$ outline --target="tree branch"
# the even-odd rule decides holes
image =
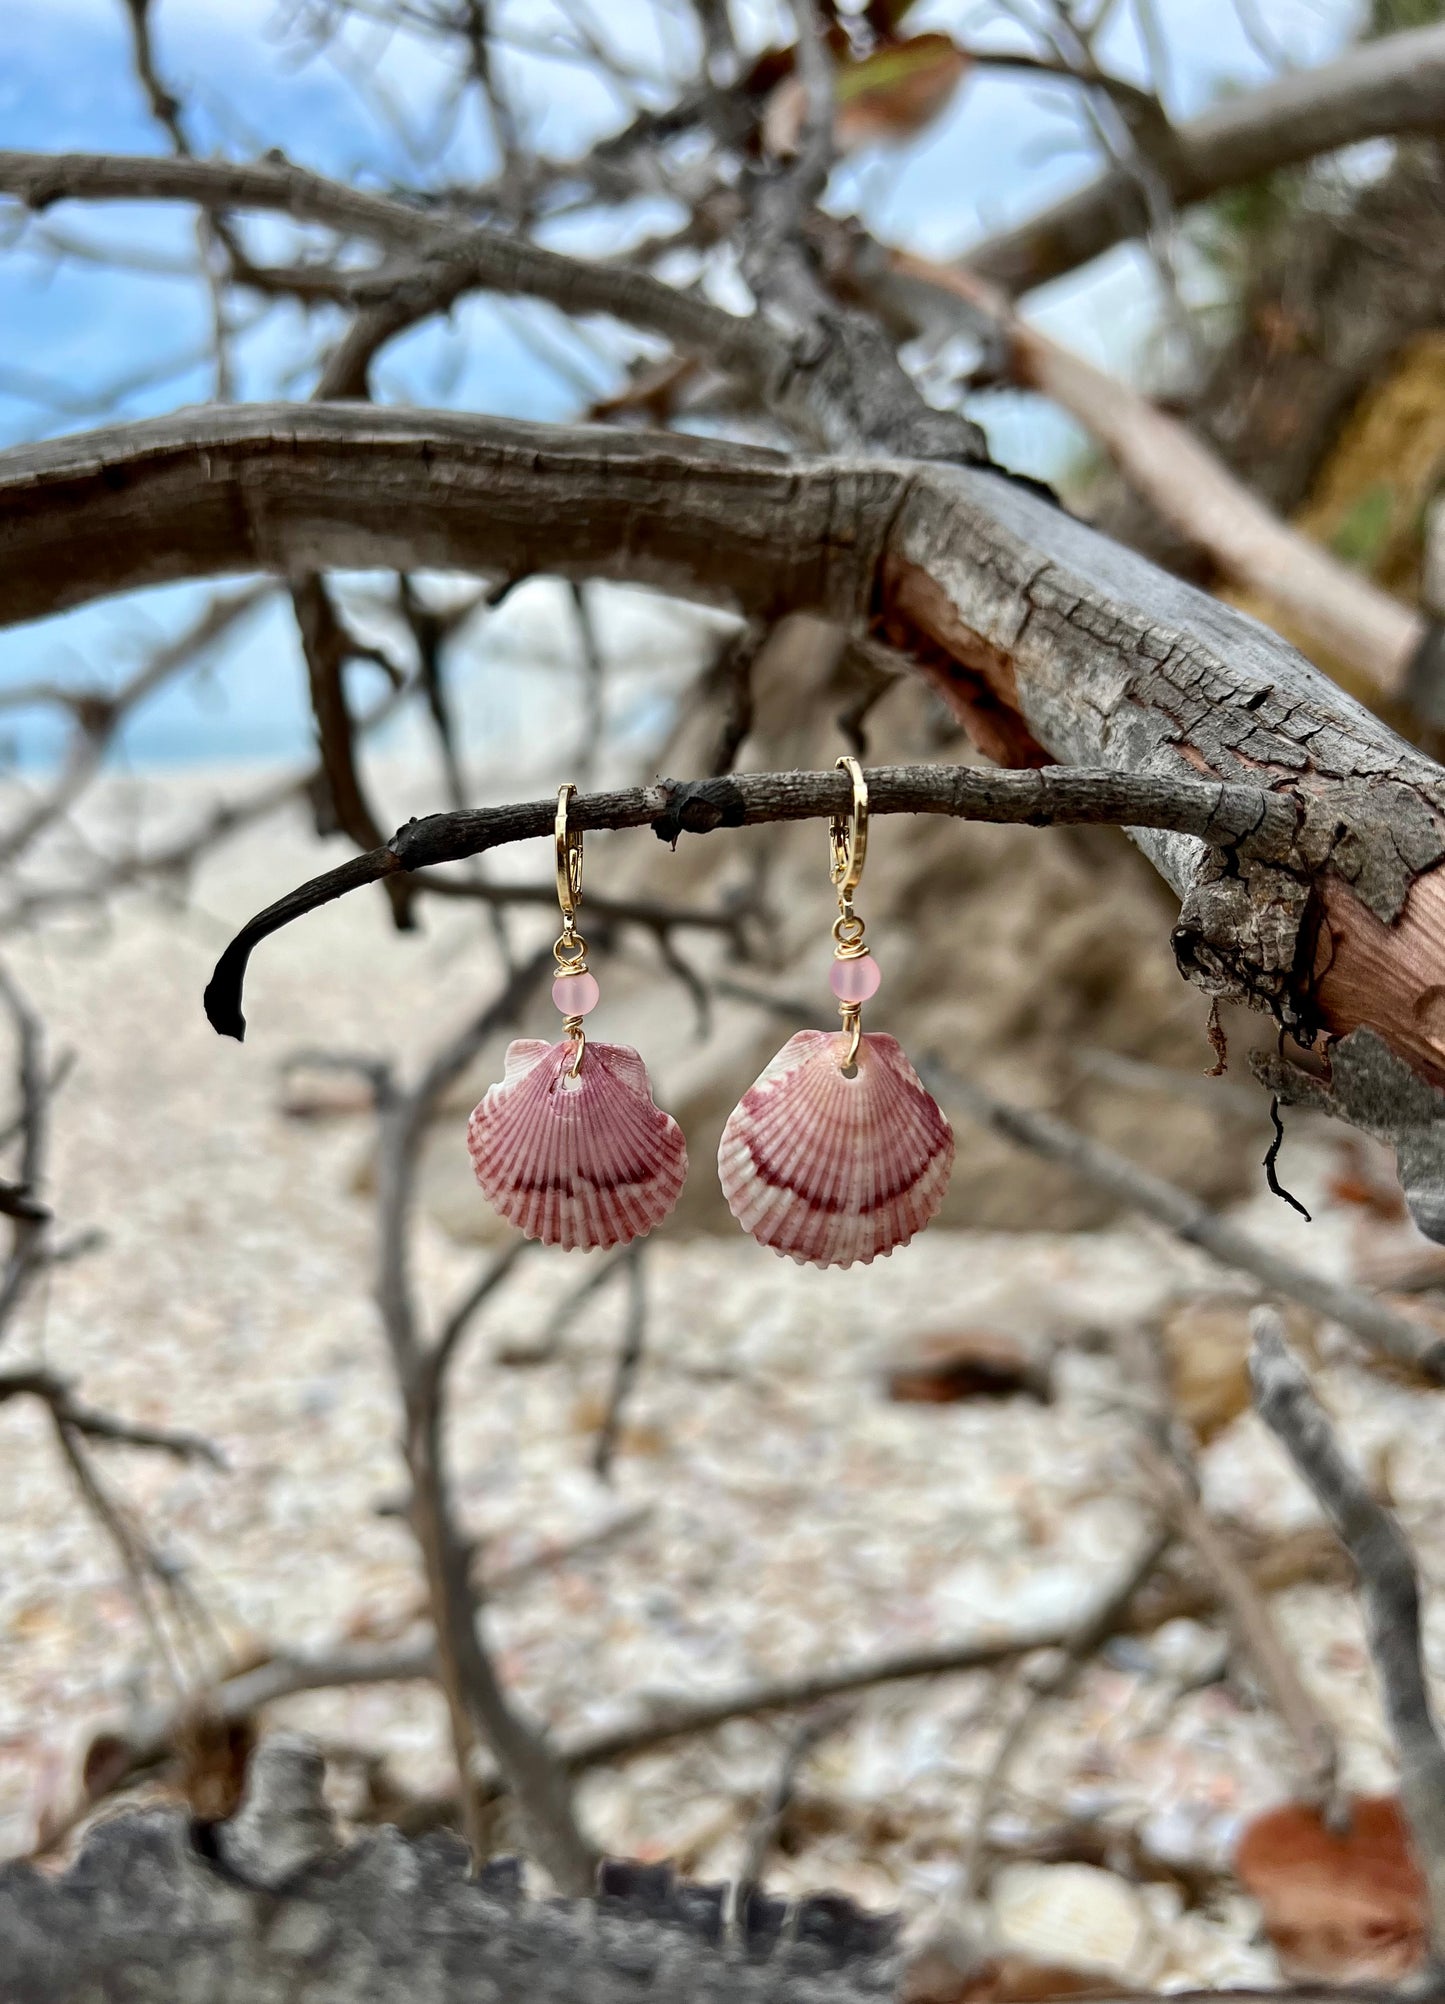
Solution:
[[[1115,462],[1127,482],[1175,528],[1209,556],[1226,578],[1259,592],[1306,634],[1390,697],[1401,698],[1430,628],[1422,615],[1282,519],[1230,470],[1195,430],[1158,408],[1149,398],[1019,317],[1005,295],[970,272],[949,269],[904,252],[890,259],[894,272],[956,296],[971,317],[982,319],[1007,348],[1012,381],[1047,397],[1078,420]]]
[[[1229,847],[1251,842],[1288,843],[1294,817],[1287,803],[1251,787],[1196,780],[1160,782],[1147,775],[1043,769],[1013,774],[966,766],[874,768],[868,775],[872,813],[931,813],[1002,823],[1107,824],[1169,828]],[[206,1013],[217,1031],[240,1038],[245,1033],[241,997],[248,957],[262,939],[317,908],[369,883],[552,833],[556,803],[540,802],[439,814],[406,824],[387,846],[349,860],[291,892],[248,923],[222,955],[206,991]],[[685,833],[835,815],[848,805],[847,777],[835,772],[726,775],[575,798],[568,809],[571,826],[583,831],[648,827],[673,844]]]
[[[464,289],[481,288],[542,299],[570,314],[604,313],[660,336],[685,352],[701,354],[729,372],[753,377],[777,364],[777,344],[754,320],[730,314],[639,271],[561,254],[436,209],[347,186],[284,161],[238,163],[180,158],[75,153],[51,155],[0,150],[0,193],[10,194],[38,213],[60,200],[189,202],[213,213],[253,210],[274,213],[388,246],[405,255],[405,271],[385,268],[349,285],[349,297],[363,305],[369,276],[379,312],[409,311],[413,319],[444,308]]]
[[[1178,207],[1201,201],[1223,190],[1369,138],[1437,133],[1445,119],[1445,27],[1430,26],[1367,42],[1320,68],[1295,72],[1245,96],[1224,100],[1194,120],[1177,127],[1171,156],[1159,163],[1170,197]],[[1064,274],[1147,228],[1149,220],[1133,175],[1115,168],[1021,225],[984,240],[965,253],[966,265],[1015,295]]]
[[[1432,1005],[1445,926],[1445,771],[1409,748],[1276,637],[1076,522],[1020,483],[980,467],[871,459],[801,461],[721,443],[331,406],[195,412],[0,455],[0,619],[29,617],[112,590],[217,570],[430,565],[504,574],[622,577],[763,616],[801,609],[868,631],[933,683],[990,757],[1011,765],[1065,763],[1181,780],[1205,775],[1283,794],[1300,819],[1290,856],[1228,857],[1175,830],[1141,830],[1139,844],[1184,901],[1174,940],[1181,967],[1207,990],[1264,1005],[1302,1035],[1341,1037],[1368,1021],[1418,1077],[1445,1085],[1445,1025]],[[397,865],[358,862],[360,882]]]
[[[550,947],[514,971],[498,993],[431,1058],[409,1089],[400,1090],[385,1071],[378,1075],[377,1275],[374,1292],[404,1412],[403,1447],[411,1483],[409,1516],[426,1572],[438,1678],[449,1708],[464,1816],[472,1841],[480,1839],[470,1755],[477,1735],[486,1740],[524,1815],[538,1854],[562,1890],[579,1891],[590,1885],[595,1858],[576,1820],[565,1768],[506,1691],[481,1633],[468,1544],[455,1517],[445,1450],[443,1395],[446,1364],[466,1322],[454,1317],[432,1348],[423,1339],[411,1270],[411,1219],[419,1145],[438,1100],[493,1031],[511,1022],[552,964]]]
[[[1352,1331],[1368,1346],[1445,1384],[1445,1340],[1432,1327],[1400,1314],[1372,1296],[1275,1253],[1183,1191],[1050,1115],[997,1100],[974,1082],[930,1062],[919,1068],[939,1098],[1005,1138],[1065,1167],[1135,1211],[1158,1221],[1186,1243],[1196,1246],[1225,1265],[1253,1275],[1266,1288],[1300,1302]]]
[[[222,1471],[228,1466],[219,1448],[205,1437],[184,1431],[154,1428],[105,1414],[78,1401],[68,1380],[43,1367],[20,1368],[0,1372],[0,1405],[15,1397],[31,1396],[48,1406],[57,1422],[91,1439],[165,1452],[182,1461],[203,1461]]]
[[[1251,1370],[1259,1414],[1280,1440],[1355,1563],[1369,1630],[1370,1647],[1400,1765],[1401,1795],[1427,1886],[1432,1964],[1437,1978],[1445,1965],[1445,1751],[1431,1706],[1423,1665],[1419,1585],[1413,1556],[1396,1520],[1372,1495],[1345,1455],[1303,1369],[1290,1351],[1277,1316],[1256,1310]]]

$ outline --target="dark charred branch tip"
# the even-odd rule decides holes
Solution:
[[[395,874],[402,867],[392,848],[382,848],[358,856],[287,894],[247,923],[225,949],[204,992],[203,1003],[208,1021],[219,1034],[244,1042],[246,1022],[241,1003],[248,960],[256,945],[282,927],[353,890]]]

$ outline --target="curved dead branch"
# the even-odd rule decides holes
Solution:
[[[1052,769],[1012,773],[960,766],[906,766],[873,769],[867,774],[873,813],[930,813],[998,823],[1118,825],[1167,829],[1226,846],[1261,841],[1287,847],[1295,824],[1289,804],[1251,786],[1157,780],[1148,776]],[[351,859],[288,893],[249,922],[224,951],[204,995],[207,1015],[217,1032],[243,1039],[245,1026],[241,1005],[245,970],[254,946],[286,925],[360,887],[435,865],[463,860],[507,844],[552,834],[556,809],[554,799],[491,808],[440,813],[407,823],[388,844]],[[569,824],[582,831],[651,827],[661,839],[674,843],[683,835],[772,822],[828,817],[847,810],[848,778],[837,771],[726,775],[576,797],[569,806]]]

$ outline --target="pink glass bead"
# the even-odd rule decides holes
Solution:
[[[881,970],[870,953],[859,957],[834,960],[828,980],[832,991],[840,1001],[861,1004],[875,995],[881,983]]]
[[[600,998],[600,987],[591,973],[583,973],[557,976],[552,985],[552,998],[557,1009],[565,1015],[586,1015],[596,1007]]]

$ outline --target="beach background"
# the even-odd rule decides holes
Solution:
[[[432,903],[418,933],[398,935],[379,891],[342,900],[264,945],[251,976],[244,1046],[214,1036],[199,1000],[218,950],[250,913],[351,851],[317,834],[298,783],[315,754],[290,606],[272,593],[214,651],[126,718],[93,784],[5,869],[0,954],[68,1068],[54,1105],[47,1202],[92,1249],[47,1271],[6,1351],[72,1378],[93,1406],[213,1441],[219,1467],[107,1447],[104,1478],[182,1582],[191,1614],[156,1643],[118,1557],[81,1504],[42,1406],[0,1403],[0,1856],[22,1855],[67,1819],[96,1740],[249,1663],[405,1644],[424,1609],[402,1496],[396,1400],[369,1291],[377,1238],[372,1125],[364,1094],[305,1054],[365,1052],[411,1073],[500,977],[497,938],[475,907]],[[786,1028],[753,1000],[715,994],[710,1018],[649,941],[622,935],[600,956],[599,1033],[638,1045],[695,1146],[689,1197],[648,1250],[645,1350],[609,1482],[590,1467],[628,1306],[617,1282],[580,1304],[536,1361],[578,1259],[533,1251],[498,1290],[457,1361],[449,1438],[460,1506],[492,1592],[487,1627],[506,1680],[563,1743],[648,1708],[878,1652],[1070,1621],[1134,1551],[1149,1511],[1120,1434],[1119,1328],[1164,1329],[1215,1365],[1201,1399],[1205,1502],[1268,1543],[1318,1521],[1280,1453],[1243,1406],[1249,1285],[1062,1175],[959,1122],[956,1184],[942,1223],[883,1264],[842,1274],[798,1270],[741,1238],[712,1190],[709,1137]],[[921,1046],[955,1048],[993,1089],[1058,1109],[1317,1270],[1375,1285],[1428,1255],[1391,1196],[1388,1159],[1309,1120],[1292,1121],[1283,1164],[1309,1225],[1264,1188],[1265,1110],[1242,1061],[1263,1028],[1240,1019],[1229,1079],[1210,1089],[1204,1002],[1172,968],[1167,898],[1120,836],[894,824],[878,827],[864,896],[888,982],[870,1020]],[[1144,1985],[1252,1982],[1275,1970],[1253,1906],[1225,1875],[1240,1827],[1293,1787],[1293,1751],[1258,1683],[1206,1622],[1187,1615],[1109,1645],[1030,1736],[1010,1774],[994,1918],[1004,1942]],[[624,589],[589,589],[590,630],[607,664],[599,731],[574,601],[539,579],[468,620],[451,658],[466,797],[479,805],[686,766],[690,701],[718,620]],[[810,1753],[768,1880],[784,1890],[833,1886],[922,1925],[956,1893],[983,1777],[1026,1683],[978,1672],[864,1693]],[[148,271],[20,245],[0,261],[0,442],[13,444],[209,397],[204,298],[183,278],[185,219],[141,208],[55,229],[122,243]],[[401,170],[349,59],[305,38],[303,12],[242,0],[162,0],[156,32],[218,145],[284,143],[324,172]],[[846,199],[919,249],[943,255],[1080,174],[1053,102],[984,77],[920,145],[849,166]],[[580,1807],[606,1849],[736,1876],[787,1744],[788,1721],[747,1719],[585,1776]],[[578,339],[540,309],[474,300],[386,356],[384,398],[555,419],[617,382],[624,357],[609,332]],[[0,124],[6,145],[144,150],[157,144],[105,0],[11,0],[0,23]],[[264,1714],[321,1738],[339,1808],[357,1818],[445,1796],[452,1776],[442,1699],[423,1679],[295,1694]],[[1307,1326],[1337,1420],[1397,1501],[1431,1585],[1445,1566],[1445,1492],[1435,1400],[1363,1365],[1337,1330]],[[1349,1786],[1380,1792],[1392,1776],[1356,1603],[1317,1568],[1271,1600],[1283,1637],[1342,1747]],[[196,618],[202,592],[154,590],[0,635],[0,702],[33,684],[113,688]],[[465,1162],[465,1109],[500,1065],[499,1038],[429,1136],[415,1249],[418,1289],[436,1315],[502,1242]],[[1124,250],[1042,297],[1038,317],[1116,369],[1168,366],[1151,270]],[[820,830],[782,835],[780,919],[746,980],[825,1008],[828,899]],[[617,895],[725,901],[746,889],[757,844],[666,850],[647,833],[588,842],[588,885]],[[1042,1810],[1130,1834],[1154,1857],[1216,1874],[1203,1902],[1163,1871],[1065,1883],[1027,1844]],[[1179,110],[1260,78],[1260,51],[1215,0],[1170,0]],[[19,825],[54,788],[67,741],[64,709],[9,701],[0,712],[0,829]],[[368,774],[389,827],[447,803],[426,730],[412,717],[367,739]],[[1012,1397],[932,1404],[894,1395],[910,1364],[982,1340],[1028,1364]],[[829,666],[806,631],[756,731],[757,764],[830,762],[806,679]],[[237,396],[291,394],[325,329],[284,311],[236,333]],[[997,457],[1058,479],[1081,451],[1069,424],[1010,392],[978,400]],[[516,74],[552,147],[582,146],[617,112],[578,72],[520,55]],[[880,706],[869,756],[964,756],[912,690]],[[1275,28],[1303,64],[1340,45],[1350,9],[1280,0]],[[279,799],[181,871],[150,867],[222,807]],[[380,71],[404,122],[432,88],[424,56],[402,42]],[[360,631],[399,644],[380,579],[345,582]],[[723,938],[688,947],[709,984],[738,973]],[[542,844],[497,863],[502,880],[546,882]],[[551,936],[546,911],[508,915],[517,954]],[[1445,1625],[1431,1609],[1426,1653],[1445,1669]],[[620,39],[654,32],[622,7],[607,22]],[[1138,34],[1122,9],[1117,60]],[[456,582],[420,581],[442,606]]]

